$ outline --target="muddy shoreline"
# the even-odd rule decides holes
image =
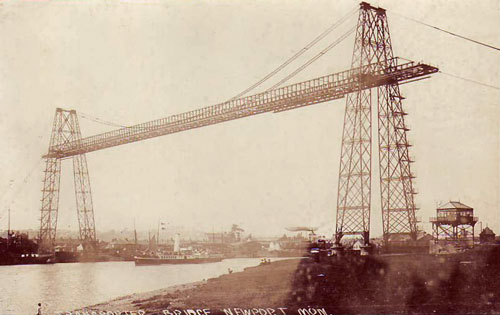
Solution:
[[[115,299],[89,306],[73,311],[71,312],[74,314],[83,313],[83,314],[95,312],[99,314],[102,312],[114,312],[112,313],[120,312],[124,313],[129,312],[129,313],[144,310],[143,303],[147,303],[153,301],[165,298],[169,298],[169,301],[174,302],[174,295],[180,295],[184,291],[195,289],[207,282],[205,281],[200,281],[186,284],[176,285],[165,288],[147,292],[130,294],[131,295],[122,296]],[[152,314],[149,310],[146,314]],[[171,304],[175,306],[175,303]]]
[[[259,315],[304,314],[335,314],[500,314],[500,247],[496,246],[460,254],[436,256],[423,254],[361,257],[346,257],[339,259],[331,259],[318,263],[310,259],[296,259],[277,261],[267,265],[246,268],[243,272],[223,275],[206,281],[171,287],[142,294],[135,294],[85,308],[84,311],[106,312],[113,311],[144,312],[136,314],[185,314],[203,315],[207,310],[210,314]]]

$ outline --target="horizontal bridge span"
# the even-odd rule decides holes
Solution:
[[[279,112],[341,98],[348,94],[356,91],[394,83],[407,81],[437,72],[437,68],[422,63],[408,62],[397,65],[397,58],[383,63],[385,65],[389,64],[394,66],[384,68],[380,62],[336,73],[253,95],[163,118],[72,141],[49,147],[49,151],[43,158],[63,158],[139,141],[182,131],[214,124],[267,112]]]

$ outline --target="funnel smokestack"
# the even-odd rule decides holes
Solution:
[[[175,234],[174,239],[174,252],[180,252],[180,236],[177,232],[177,234]]]

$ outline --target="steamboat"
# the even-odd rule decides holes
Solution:
[[[223,260],[223,255],[210,254],[206,252],[199,252],[191,250],[185,250],[180,248],[180,239],[178,234],[176,234],[174,240],[174,248],[173,252],[148,251],[142,255],[134,257],[135,264],[136,266],[145,265],[175,264],[195,264],[219,262]]]
[[[174,253],[155,253],[150,255],[138,256],[134,256],[135,265],[148,265],[171,264],[193,264],[208,263],[219,262],[223,259],[222,255],[212,255],[196,253],[186,253],[182,254]]]

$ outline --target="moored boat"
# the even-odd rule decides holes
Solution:
[[[219,262],[223,259],[222,255],[196,255],[190,254],[191,255],[168,254],[154,254],[156,255],[142,256],[135,256],[134,259],[136,265],[149,265],[172,264],[195,264],[208,263]]]
[[[38,264],[50,264],[55,262],[54,254],[49,254],[27,253],[2,253],[0,256],[0,265],[15,265]]]
[[[220,262],[223,258],[223,255],[219,254],[210,254],[205,251],[198,251],[190,249],[180,249],[180,237],[177,233],[174,238],[174,245],[173,252],[162,252],[156,249],[144,252],[143,255],[137,256],[134,257],[135,265],[149,265],[172,264],[196,264]]]

